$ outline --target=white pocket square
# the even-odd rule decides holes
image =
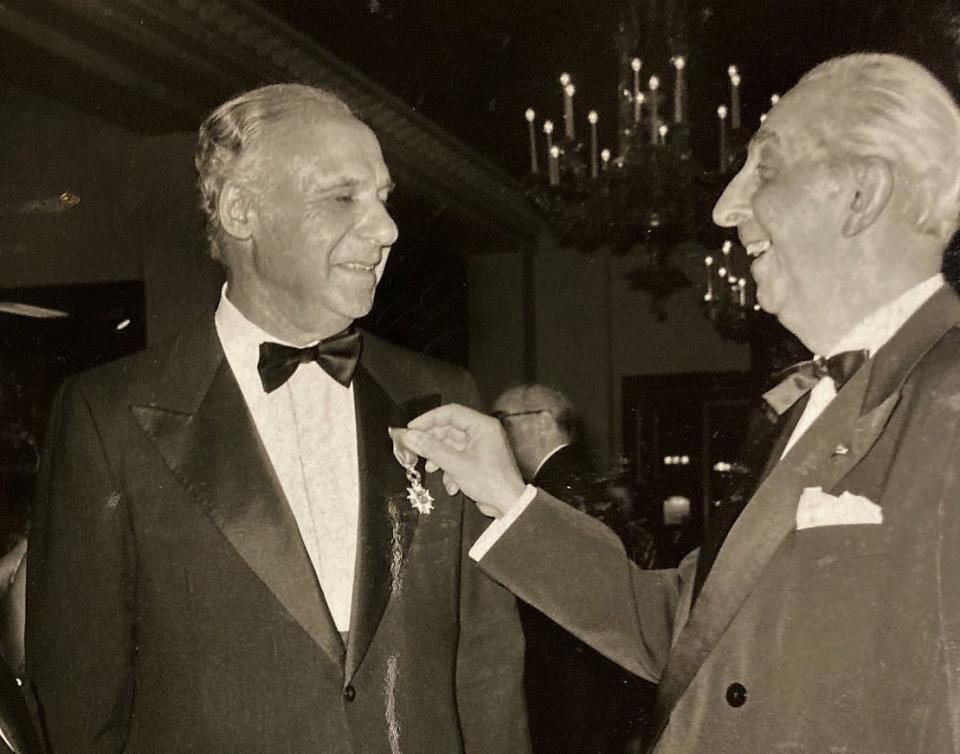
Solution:
[[[816,527],[840,525],[867,524],[881,524],[883,520],[882,508],[868,499],[845,491],[838,497],[825,492],[819,487],[809,487],[804,489],[799,500],[796,517],[796,526],[798,530]]]

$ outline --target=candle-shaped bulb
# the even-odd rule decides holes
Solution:
[[[728,75],[731,79],[739,74],[738,69],[736,65],[730,65],[727,70]]]
[[[635,101],[637,105],[642,105],[645,101],[645,97],[643,93],[642,92],[638,92],[636,96]]]
[[[632,100],[633,98],[633,94],[628,89],[624,89],[623,91],[623,95],[625,99]]]
[[[588,119],[589,123],[594,124],[598,123],[598,115],[596,111],[591,110],[588,114]]]
[[[726,105],[720,105],[717,110],[718,117],[722,120],[726,119],[728,112]]]
[[[780,99],[780,95],[775,93],[771,95],[771,100],[770,100],[772,105],[776,105],[779,101]]]
[[[660,82],[658,76],[651,76],[649,80],[649,87],[651,91],[656,91],[659,87]]]
[[[679,71],[684,69],[686,62],[684,56],[677,56],[672,59],[673,66]]]
[[[759,119],[761,124],[764,123],[767,117],[767,115],[768,114],[765,113],[761,114]]]
[[[730,77],[731,83],[733,87],[739,87],[741,82],[741,78],[738,73]]]
[[[535,112],[532,108],[528,108],[525,113],[525,117],[527,121],[532,123],[535,118]]]
[[[634,57],[631,61],[631,69],[635,72],[639,72],[642,66],[642,62],[640,58]]]
[[[552,134],[554,129],[554,125],[552,121],[546,120],[543,125],[543,130],[545,134]]]
[[[667,124],[663,124],[658,127],[658,132],[661,138],[665,138],[669,130]]]
[[[713,257],[708,255],[705,259],[704,262],[705,262],[705,266],[709,267],[713,265],[714,261]]]
[[[722,253],[728,256],[732,248],[732,242],[728,240],[725,240],[722,246]]]
[[[611,153],[609,149],[605,148],[600,152],[601,160],[605,163],[609,162],[611,157]]]
[[[742,289],[745,288],[746,284],[746,279],[744,278],[739,278],[737,281],[737,286]]]
[[[727,273],[727,272],[726,268],[722,267],[721,266],[718,270],[718,275],[721,279],[722,278],[726,277]]]
[[[555,158],[559,158],[560,154],[560,150],[559,146],[555,145],[551,147],[550,152],[551,157]]]
[[[575,93],[576,90],[574,84],[569,83],[564,86],[564,92],[568,97],[572,97]]]
[[[559,79],[561,86],[565,88],[569,83],[570,85],[571,78],[568,73],[565,72],[561,74],[560,79]]]

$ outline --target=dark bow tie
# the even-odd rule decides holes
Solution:
[[[866,349],[842,352],[828,358],[820,357],[798,363],[781,372],[780,376],[785,375],[784,379],[764,395],[765,400],[780,416],[825,377],[831,377],[838,392],[851,377],[865,362],[870,354]]]
[[[361,334],[352,328],[348,328],[340,333],[325,339],[314,345],[301,348],[294,347],[272,342],[261,343],[259,349],[258,371],[265,392],[269,394],[284,384],[294,373],[300,365],[314,361],[329,375],[345,388],[350,385],[359,360],[362,344]]]

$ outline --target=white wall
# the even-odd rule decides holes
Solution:
[[[536,265],[537,380],[565,391],[582,412],[592,449],[601,457],[611,458],[620,452],[622,415],[621,388],[623,376],[718,371],[742,371],[749,368],[749,348],[723,340],[701,312],[703,251],[693,247],[677,250],[675,262],[696,285],[673,294],[664,301],[669,316],[661,323],[650,310],[651,294],[631,289],[625,274],[638,265],[636,256],[614,256],[603,250],[588,255],[571,249],[542,247]]]
[[[497,253],[467,256],[469,357],[469,368],[477,380],[483,400],[489,407],[501,391],[510,386],[524,381],[524,352],[525,340],[524,327],[522,254],[518,253]]]

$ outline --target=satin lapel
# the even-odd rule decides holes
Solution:
[[[252,569],[291,616],[321,646],[339,670],[343,667],[344,649],[325,602],[295,520],[271,466],[239,388],[224,357],[211,322],[212,340],[209,333],[202,335],[203,348],[189,343],[180,355],[178,368],[169,370],[163,393],[147,405],[132,405],[133,414],[175,476],[186,487],[243,560]]]
[[[393,456],[392,443],[387,431],[390,425],[405,426],[406,422],[400,416],[400,409],[392,398],[361,364],[358,368],[354,382],[359,457],[360,489],[359,527],[352,607],[344,676],[349,680],[357,670],[372,641],[407,553],[419,516],[406,499],[407,482],[403,469]]]
[[[812,485],[831,490],[860,461],[876,441],[899,400],[904,381],[920,358],[960,319],[960,301],[945,287],[924,304],[850,381],[783,459],[774,465],[730,531],[705,582],[687,624],[677,639],[660,683],[657,706],[662,729],[669,714],[757,582],[770,559],[795,525],[797,503],[804,488]],[[846,452],[833,452],[842,446]]]

